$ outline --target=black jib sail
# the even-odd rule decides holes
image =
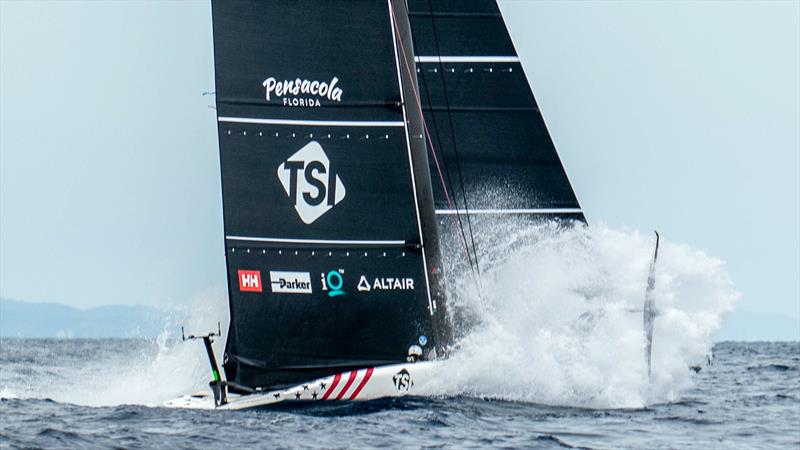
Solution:
[[[425,358],[434,357],[447,340],[432,192],[419,108],[409,108],[405,101],[414,91],[412,42],[404,0],[366,0],[342,2],[323,0],[287,0],[279,1],[212,1],[217,109],[231,323],[223,363],[228,380],[252,388],[277,388],[345,370],[407,361],[410,347],[421,346]]]
[[[414,40],[421,100],[430,137],[429,143],[439,158],[430,158],[437,212],[446,226],[453,222],[444,216],[458,220],[462,230],[473,227],[473,222],[500,217],[535,219],[552,218],[585,221],[580,207],[547,129],[495,0],[409,0],[409,13]]]

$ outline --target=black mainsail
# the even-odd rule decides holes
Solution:
[[[503,217],[586,221],[538,107],[499,9],[495,0],[409,0],[410,16],[414,40],[421,101],[430,138],[428,142],[439,158],[430,158],[437,214],[444,216],[457,214],[461,228],[470,227],[475,220]],[[442,217],[444,225],[452,223]]]
[[[228,380],[252,388],[278,388],[349,369],[405,362],[412,346],[420,346],[428,359],[448,343],[432,192],[420,110],[409,106],[415,87],[411,34],[404,0],[362,0],[338,3],[325,0],[279,0],[275,1],[212,1],[217,110],[231,322],[223,363]]]

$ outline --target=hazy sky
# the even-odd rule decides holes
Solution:
[[[166,305],[187,301],[209,288],[225,284],[215,115],[205,91],[213,91],[211,22],[209,2],[1,2],[0,12],[0,296],[90,306],[111,303]],[[744,297],[740,309],[800,317],[800,2],[606,2],[504,1],[502,10],[555,142],[589,220],[648,231],[657,228],[671,241],[686,243],[723,259]]]

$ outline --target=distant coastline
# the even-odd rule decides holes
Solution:
[[[155,338],[162,332],[171,314],[157,308],[143,306],[109,305],[87,309],[81,309],[57,303],[38,302],[29,302],[0,298],[0,337],[41,338]],[[715,338],[715,342],[730,341],[800,341],[800,318],[792,318],[780,315],[740,310],[725,318],[722,328]]]
[[[36,303],[0,298],[0,337],[39,338],[154,338],[162,331],[166,321],[167,313],[153,307],[112,305],[85,309],[80,309],[58,303]]]

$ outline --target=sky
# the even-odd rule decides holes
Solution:
[[[212,109],[213,69],[210,4],[205,1],[153,2],[21,2],[0,0],[0,296],[22,300],[59,302],[83,308],[107,304],[139,304],[162,307],[184,303],[225,284],[215,113]],[[501,1],[501,9],[565,167],[589,221],[645,231],[657,229],[671,241],[685,243],[727,261],[729,273],[743,295],[739,310],[800,319],[800,46],[800,2],[710,2]]]

